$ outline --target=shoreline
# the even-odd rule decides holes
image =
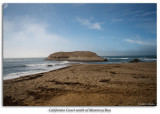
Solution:
[[[2,77],[3,81],[8,80],[10,80],[24,77],[33,75],[37,75],[43,73],[45,73],[58,70],[70,67],[74,65],[81,65],[81,63],[73,63],[71,64],[70,64],[67,66],[59,68],[46,71],[41,71],[37,73],[33,73],[20,76],[19,76],[12,78],[4,79],[4,77]],[[120,63],[110,63],[105,65],[118,64],[127,64],[132,62],[125,62],[127,63],[122,62]],[[140,63],[157,63],[157,61],[155,62],[137,62]],[[89,64],[91,65],[98,65],[96,64]],[[89,63],[82,63],[84,64],[88,64]],[[102,64],[97,64],[100,65]],[[104,65],[103,63],[102,65]],[[2,75],[3,75],[3,74],[2,73]],[[7,77],[8,77],[8,76],[7,75]]]
[[[15,79],[3,80],[3,100],[4,98],[3,105],[6,106],[117,106],[115,105],[122,106],[141,106],[145,103],[150,103],[150,105],[156,105],[157,99],[156,95],[157,84],[156,80],[157,80],[156,62],[144,62],[140,63],[134,63],[112,64],[75,64],[64,68],[53,70],[48,72],[40,73],[32,75],[25,76]]]
[[[23,75],[18,77],[16,77],[9,79],[4,79],[4,78],[3,76],[3,81],[8,80],[16,79],[19,78],[26,77],[32,75],[37,75],[43,73],[47,73],[48,72],[57,70],[62,69],[69,67],[71,66],[70,65],[60,68],[47,71],[43,71],[36,73],[32,73],[27,75]],[[8,76],[7,75],[7,77],[8,77]]]

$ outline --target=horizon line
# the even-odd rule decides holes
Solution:
[[[18,59],[16,58],[20,59],[23,58],[21,59],[28,58],[47,58],[43,56],[44,57],[2,57],[2,59]],[[156,56],[157,58],[157,55],[102,55],[104,56],[100,55],[98,55],[102,57],[109,56]]]

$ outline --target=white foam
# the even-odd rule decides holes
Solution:
[[[150,58],[149,60],[149,58],[147,59],[146,58],[142,60],[146,60],[156,61],[157,59]]]
[[[129,58],[118,58],[121,59],[131,59]]]
[[[70,65],[58,65],[60,66],[52,67],[48,67],[47,69],[47,67],[41,70],[36,70],[21,72],[19,72],[7,74],[3,76],[3,80],[7,80],[17,78],[24,76],[31,75],[39,73],[47,72],[53,70],[55,70],[67,67]]]
[[[145,62],[152,61],[156,61],[158,59],[152,58],[138,58],[142,61],[147,61]]]
[[[106,58],[109,59],[133,59],[131,58]]]
[[[24,66],[29,67],[45,67],[49,65],[51,65],[55,66],[60,65],[69,64],[71,62],[67,61],[61,61],[63,62],[55,63],[51,63],[37,64],[27,64]]]
[[[46,66],[48,64],[27,64],[24,66],[29,67],[33,67],[42,66]]]
[[[58,64],[62,64],[71,63],[69,61],[63,61],[60,63]]]

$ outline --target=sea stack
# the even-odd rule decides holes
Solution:
[[[132,63],[136,63],[141,61],[139,59],[135,59],[130,61]]]
[[[46,60],[50,60],[63,61],[79,61],[92,62],[96,62],[109,61],[105,58],[103,58],[97,55],[96,53],[88,51],[76,51],[72,52],[57,52],[49,55],[46,59]]]

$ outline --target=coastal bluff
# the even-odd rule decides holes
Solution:
[[[92,62],[96,62],[109,61],[105,58],[103,58],[97,55],[96,53],[88,51],[76,51],[72,52],[57,52],[49,55],[46,59],[46,60],[50,60],[63,61],[79,61]]]

